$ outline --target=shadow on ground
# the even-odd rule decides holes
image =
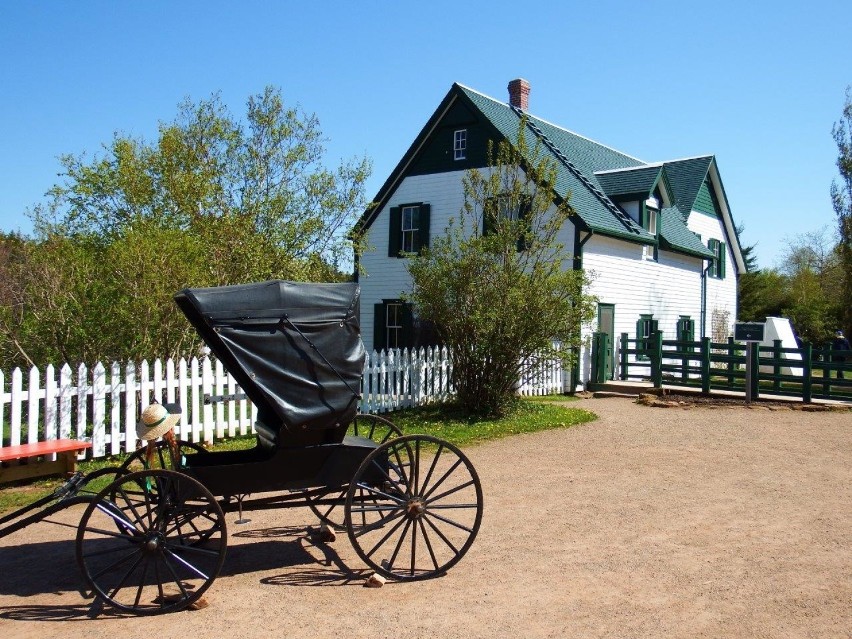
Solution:
[[[275,527],[243,530],[230,535],[226,558],[218,579],[254,573],[284,570],[279,574],[258,579],[260,584],[278,586],[337,586],[363,583],[364,571],[354,571],[347,567],[332,547],[319,541],[319,530],[315,528],[295,527]],[[84,581],[76,560],[75,539],[21,544],[11,547],[0,547],[0,594],[24,597],[50,593],[60,597],[65,593],[76,592],[88,599],[92,597],[85,589]],[[0,607],[0,618],[22,621],[66,621],[90,619],[94,616],[128,616],[114,613],[108,608],[93,603],[89,605],[23,606]]]

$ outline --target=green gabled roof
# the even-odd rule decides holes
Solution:
[[[643,165],[641,161],[547,122],[463,86],[457,85],[461,91],[489,120],[506,139],[513,140],[517,137],[519,121],[522,115],[527,115],[528,128],[543,143],[543,147],[555,160],[557,172],[555,191],[559,197],[566,198],[570,195],[570,204],[587,228],[608,235],[645,243],[653,243],[654,237],[617,207],[601,189],[594,175],[594,171]]]
[[[603,191],[611,198],[628,195],[641,194],[645,197],[650,196],[660,177],[663,169],[661,164],[643,166],[600,172],[596,172],[595,176]]]
[[[713,253],[704,245],[699,237],[686,226],[684,214],[675,206],[660,210],[660,247],[705,258],[713,257]]]
[[[684,216],[688,216],[692,210],[700,189],[706,178],[710,166],[713,161],[713,156],[703,156],[694,158],[665,162],[664,166],[674,197],[674,203]]]
[[[661,211],[660,242],[664,248],[708,258],[710,253],[685,223],[713,161],[713,156],[705,156],[669,162],[650,164],[540,119],[460,84],[454,84],[375,197],[375,206],[365,212],[358,224],[362,228],[368,228],[435,127],[455,100],[461,100],[480,113],[496,136],[512,141],[517,137],[520,118],[526,117],[528,130],[555,161],[557,175],[554,189],[556,198],[567,199],[579,218],[578,224],[587,230],[640,243],[651,244],[656,239],[615,204],[610,197],[638,193],[650,193],[659,180],[663,180],[674,201],[672,206]]]

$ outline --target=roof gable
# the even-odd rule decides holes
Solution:
[[[650,196],[661,177],[663,170],[662,165],[656,164],[625,169],[620,169],[601,172],[596,172],[595,176],[603,191],[611,198],[617,199],[621,196],[638,195],[645,197]]]
[[[548,122],[462,85],[454,84],[376,196],[373,207],[364,214],[359,222],[360,228],[367,228],[405,175],[436,170],[421,159],[429,155],[430,143],[455,123],[469,125],[474,122],[483,129],[483,138],[516,140],[520,123],[525,117],[527,129],[541,144],[541,149],[554,160],[556,168],[555,200],[569,200],[582,229],[641,243],[653,243],[655,238],[613,202],[620,195],[646,193],[650,195],[657,185],[664,189],[668,207],[661,212],[661,243],[669,249],[706,257],[706,249],[685,224],[713,163],[713,156],[707,156],[650,164]],[[485,166],[478,157],[474,166]],[[674,218],[675,214],[681,217],[679,224]]]
[[[697,197],[702,186],[707,178],[709,169],[714,159],[711,155],[665,162],[664,165],[667,177],[674,196],[674,203],[684,216],[688,216],[693,209]]]

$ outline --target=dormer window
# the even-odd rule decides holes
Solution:
[[[467,133],[466,129],[454,131],[454,143],[453,147],[454,153],[454,160],[461,160],[466,159],[467,137]]]
[[[658,235],[659,215],[659,199],[652,197],[646,200],[643,207],[644,211],[642,225],[649,233],[655,237]],[[647,245],[643,247],[643,257],[656,260],[657,258],[657,245]]]

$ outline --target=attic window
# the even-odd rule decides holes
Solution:
[[[650,234],[656,237],[658,234],[659,208],[659,201],[655,198],[650,198],[645,201],[644,206],[643,226]],[[647,245],[643,247],[643,258],[657,260],[657,246]]]
[[[467,132],[465,128],[454,132],[454,144],[453,148],[454,152],[454,160],[461,160],[466,159],[467,137]]]

